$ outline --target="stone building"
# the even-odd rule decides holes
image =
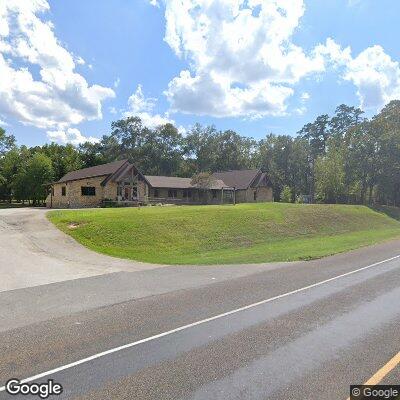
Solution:
[[[126,160],[121,160],[110,163],[70,172],[52,184],[51,191],[46,200],[47,208],[70,208],[97,207],[103,205],[132,205],[157,203],[180,204],[216,204],[273,201],[272,190],[268,182],[267,175],[259,170],[239,170],[214,173],[211,185],[206,190],[191,184],[191,178],[186,178],[144,175],[132,164]]]

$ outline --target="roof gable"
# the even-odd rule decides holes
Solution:
[[[222,180],[226,186],[234,187],[237,189],[246,189],[251,186],[251,185],[262,171],[255,169],[253,170],[235,170],[220,172],[212,173],[214,178]]]
[[[269,182],[267,174],[264,172],[263,172],[258,175],[251,185],[253,187],[268,186],[270,182]]]
[[[59,183],[99,176],[107,176],[113,174],[119,170],[123,166],[129,161],[125,160],[119,160],[113,162],[92,167],[86,168],[80,170],[72,171],[63,176],[58,182]]]

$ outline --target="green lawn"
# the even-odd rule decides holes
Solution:
[[[79,242],[93,250],[113,256],[153,263],[184,264],[207,264],[250,263],[312,259],[372,244],[400,236],[400,223],[384,214],[363,206],[327,205],[308,205],[266,203],[262,204],[242,204],[234,206],[205,206],[153,207],[110,209],[53,211],[48,214],[49,219],[59,228],[73,237]]]

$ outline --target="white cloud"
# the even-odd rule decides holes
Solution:
[[[163,115],[158,114],[154,114],[153,111],[157,101],[157,99],[153,98],[147,98],[144,96],[142,86],[138,84],[136,91],[129,97],[128,102],[128,109],[123,113],[124,117],[135,116],[140,117],[144,125],[150,128],[155,128],[155,127],[169,123],[176,124],[173,120],[168,117],[170,116],[166,113]]]
[[[81,57],[79,56],[75,58],[75,62],[79,65],[85,65],[85,60]]]
[[[302,92],[300,96],[300,106],[299,106],[293,110],[295,114],[302,115],[304,115],[307,111],[306,103],[307,103],[311,96],[310,95],[308,92]]]
[[[113,88],[118,88],[120,84],[120,78],[118,77],[114,82],[113,86],[115,87]]]
[[[150,4],[154,6],[158,7],[160,6],[158,0],[149,0]]]
[[[0,120],[0,127],[9,126],[9,124],[5,121],[1,119]]]
[[[378,109],[390,100],[400,97],[400,73],[399,64],[391,59],[380,46],[369,47],[354,58],[350,47],[343,48],[330,38],[307,53],[293,42],[292,37],[305,11],[305,0],[294,0],[285,2],[277,0],[164,0],[166,25],[165,40],[177,56],[188,61],[189,67],[170,81],[165,93],[170,103],[172,111],[220,117],[238,116],[255,118],[270,115],[284,115],[287,111],[287,101],[294,93],[295,85],[305,77],[312,75],[318,80],[328,68],[336,69],[342,79],[355,84],[361,107]],[[304,105],[292,111],[298,113],[305,113],[304,102],[309,99],[300,97]],[[359,0],[349,0],[349,5],[359,4]]]
[[[128,105],[129,109],[133,114],[137,113],[146,112],[150,112],[154,109],[157,99],[153,98],[146,98],[143,93],[142,85],[139,84],[135,92],[129,97],[128,101]]]
[[[70,143],[74,145],[78,145],[87,142],[96,143],[100,141],[98,138],[92,137],[86,137],[76,128],[69,128],[65,130],[61,130],[47,131],[47,135],[49,139],[55,142],[62,144]]]
[[[284,2],[276,0],[188,0],[184,2],[177,0],[167,0],[165,4],[166,29],[165,40],[177,55],[188,60],[190,64],[190,70],[184,70],[170,82],[165,94],[169,100],[173,111],[221,117],[232,116],[260,117],[267,115],[283,115],[286,111],[286,101],[294,92],[292,86],[305,76],[324,70],[324,60],[321,55],[313,52],[308,55],[292,42],[292,36],[299,23],[305,9],[303,0],[295,0]]]
[[[301,100],[304,102],[309,100],[310,98],[310,94],[307,92],[303,92],[301,95]]]
[[[384,50],[381,46],[377,45],[367,48],[361,52],[356,56],[352,56],[351,47],[343,48],[332,39],[328,39],[325,46],[321,46],[316,50],[325,57],[326,61],[338,69],[341,78],[354,84],[357,90],[357,95],[360,101],[360,108],[365,109],[379,110],[386,104],[392,100],[400,98],[400,66],[398,62],[393,60]]]
[[[83,64],[84,60],[80,57],[75,56],[63,47],[55,36],[52,23],[44,20],[43,14],[50,9],[47,0],[33,0],[29,1],[11,0],[3,0],[0,5],[0,112],[23,123],[52,131],[68,131],[69,127],[84,121],[102,118],[102,101],[116,95],[112,89],[95,84],[90,86],[82,75],[75,72],[76,64]],[[39,70],[39,78],[33,76],[31,66]]]
[[[357,94],[360,100],[360,104],[363,109],[380,109],[391,100],[400,99],[400,70],[398,62],[392,60],[390,56],[385,53],[384,49],[380,46],[373,46],[364,50],[345,67],[344,79],[352,82],[357,88]]]

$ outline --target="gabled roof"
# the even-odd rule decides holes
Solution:
[[[261,171],[257,169],[251,170],[233,170],[221,172],[217,172],[212,175],[216,178],[223,181],[226,186],[234,187],[237,189],[246,189],[252,185],[253,181],[257,178],[260,173],[261,176]]]
[[[59,183],[82,179],[95,177],[102,176],[107,176],[115,173],[129,161],[127,160],[120,160],[113,162],[92,167],[86,168],[80,170],[72,171],[63,176],[58,182]]]
[[[154,188],[160,188],[183,189],[193,189],[197,188],[196,186],[191,184],[192,179],[190,178],[171,177],[163,176],[153,176],[145,175],[144,177],[150,185]],[[226,188],[227,185],[221,180],[217,179],[216,178],[209,189],[219,189]]]
[[[256,187],[263,183],[263,182],[266,177],[266,183],[269,183],[269,181],[266,173],[264,172],[258,175],[251,185],[252,187]]]
[[[101,184],[103,185],[101,186],[105,186],[109,181],[118,182],[122,179],[129,173],[133,170],[136,170],[137,174],[139,174],[143,178],[143,174],[132,164],[128,162],[126,162],[118,169],[113,173],[109,175],[105,178]]]

